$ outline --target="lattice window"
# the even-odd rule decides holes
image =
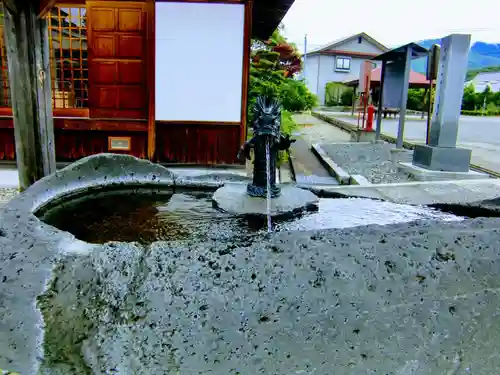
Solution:
[[[48,15],[48,25],[51,66],[53,104],[54,108],[88,108],[88,55],[86,21],[86,9],[83,7],[54,7]]]
[[[1,67],[0,74],[0,107],[11,107],[10,93],[9,86],[9,80],[7,60],[7,53],[5,44],[4,39],[4,13],[3,4],[0,3],[0,61]]]

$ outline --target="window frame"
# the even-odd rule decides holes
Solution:
[[[335,71],[342,72],[350,72],[351,70],[351,68],[352,58],[347,56],[342,56],[338,55],[340,56],[335,56]],[[341,67],[339,67],[339,60],[342,60],[343,62]],[[345,68],[345,61],[348,61],[348,68]]]

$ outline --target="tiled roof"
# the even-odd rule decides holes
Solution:
[[[253,4],[252,19],[252,36],[259,39],[267,39],[278,26],[290,8],[293,4],[295,0],[254,0]]]
[[[424,87],[428,86],[430,82],[426,78],[426,76],[420,73],[413,71],[410,71],[410,76],[409,81],[410,87]],[[380,84],[381,76],[381,68],[377,68],[372,70],[371,77],[371,82],[374,83]],[[343,82],[351,86],[357,84],[360,78],[354,78],[356,79],[347,80]]]
[[[412,84],[420,84],[425,85],[430,83],[427,79],[425,75],[411,70],[410,73],[409,83]],[[381,78],[381,68],[377,68],[373,70],[372,69],[371,80],[373,82],[380,82]]]
[[[366,40],[380,48],[383,51],[388,51],[389,49],[385,46],[364,32],[355,34],[332,41],[318,48],[312,50],[307,53],[307,55],[320,52],[324,50],[330,50],[335,49],[335,47],[350,40],[360,37],[366,38]]]

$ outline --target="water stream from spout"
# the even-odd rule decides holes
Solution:
[[[272,232],[271,208],[271,179],[270,156],[270,143],[269,138],[271,137],[266,137],[266,188],[267,198],[266,196],[267,202],[267,226],[268,232]]]

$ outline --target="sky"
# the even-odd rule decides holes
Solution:
[[[443,37],[451,33],[470,33],[473,41],[483,41],[489,43],[500,43],[500,22],[498,14],[500,0],[386,0],[369,1],[365,0],[295,0],[294,4],[283,20],[285,27],[285,35],[303,51],[304,41],[304,34],[308,35],[308,51],[340,38],[349,36],[363,31],[388,47],[395,47],[414,41]]]

